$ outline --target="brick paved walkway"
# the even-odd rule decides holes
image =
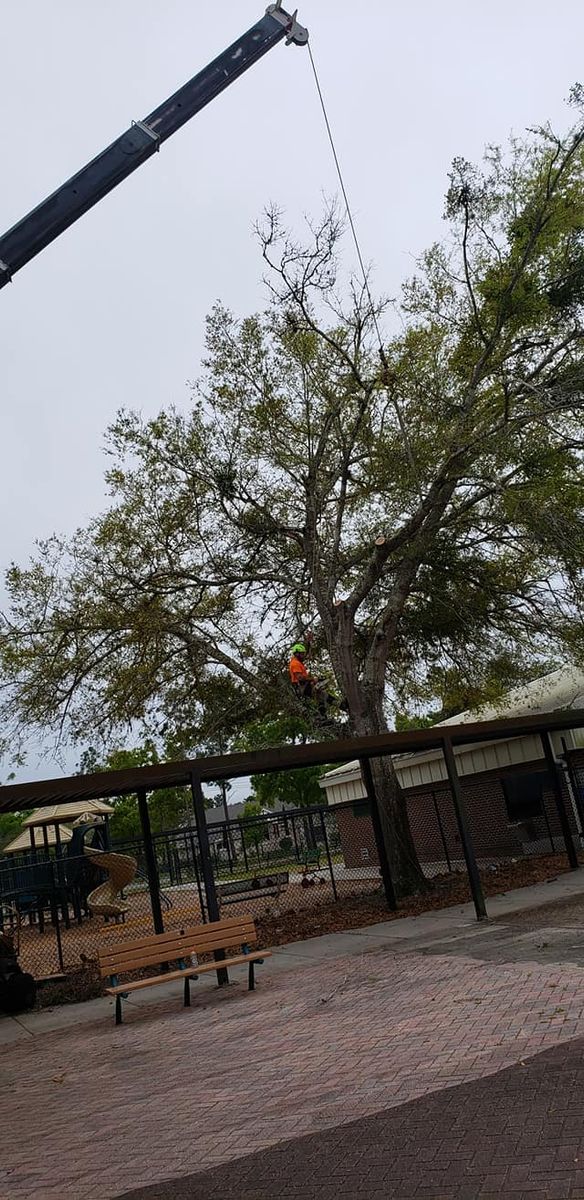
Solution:
[[[490,1076],[543,1050],[584,1034],[584,977],[577,967],[528,964],[496,964],[443,956],[396,955],[384,951],[327,961],[314,968],[270,977],[269,963],[262,971],[258,991],[251,996],[239,985],[223,992],[201,993],[190,1011],[180,1010],[180,998],[147,1011],[128,1013],[128,1024],[116,1030],[104,1003],[104,1021],[17,1044],[1,1058],[0,1087],[3,1099],[0,1192],[1,1200],[94,1200],[209,1168],[283,1141],[339,1126],[449,1087]]]
[[[516,1200],[581,1200],[584,1196],[584,1125],[581,1114],[584,1091],[584,1039],[563,1044],[487,1078],[438,1092],[352,1124],[285,1143],[202,1173],[151,1188],[125,1193],[124,1200],[337,1200],[341,1197],[356,1197],[360,1200],[478,1200],[497,1200],[502,1196]]]

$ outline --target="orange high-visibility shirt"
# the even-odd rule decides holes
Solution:
[[[289,673],[292,684],[298,684],[309,680],[310,677],[305,664],[293,654],[289,664]]]

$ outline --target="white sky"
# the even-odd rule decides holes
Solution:
[[[277,201],[297,226],[305,212],[314,214],[338,188],[305,49],[279,45],[177,134],[145,165],[20,272],[0,296],[0,349],[3,381],[1,501],[4,516],[0,566],[27,560],[38,537],[74,530],[103,505],[102,433],[121,405],[152,414],[169,402],[189,405],[188,380],[197,376],[206,313],[218,297],[241,315],[262,306],[261,265],[250,229],[267,201]],[[394,296],[415,255],[440,234],[447,169],[454,155],[477,159],[486,142],[497,142],[549,118],[560,130],[570,122],[564,99],[582,71],[584,8],[580,0],[482,0],[418,0],[406,5],[379,0],[295,0],[311,40],[366,258],[374,263],[377,289]],[[266,0],[107,0],[91,5],[74,0],[21,0],[2,9],[0,230],[8,228],[137,119],[143,117],[262,15]],[[33,756],[22,778],[60,773],[57,765]]]

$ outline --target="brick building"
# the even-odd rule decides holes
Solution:
[[[557,811],[539,736],[533,735],[455,748],[457,768],[462,784],[476,856],[484,862],[559,849],[562,845]],[[460,865],[462,854],[445,764],[440,749],[393,757],[399,782],[407,798],[409,820],[419,857],[430,873]],[[346,867],[355,868],[378,862],[369,808],[358,762],[350,762],[327,773],[321,781],[329,806],[340,806],[336,815]],[[510,691],[495,707],[487,706],[460,714],[443,722],[443,726],[584,707],[584,672],[567,666],[528,685]],[[584,730],[570,730],[553,735],[554,750],[563,772],[566,804],[573,830],[582,843],[581,803],[584,791]]]

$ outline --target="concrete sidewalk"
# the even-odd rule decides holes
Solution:
[[[501,922],[540,907],[582,896],[582,925],[584,930],[584,869],[559,875],[553,880],[488,898],[489,921],[477,923],[472,903],[428,912],[419,916],[398,918],[351,930],[334,933],[276,947],[272,951],[273,956],[259,974],[259,986],[264,971],[273,976],[292,969],[296,971],[323,961],[381,950],[400,952],[432,951],[443,954],[453,952],[456,944],[466,954],[482,956],[482,946],[495,941],[501,934]],[[52,1031],[90,1024],[99,1019],[113,1022],[113,1002],[106,997],[0,1019],[0,1046],[28,1040]],[[169,984],[135,994],[124,1003],[130,1008],[154,1008],[171,998],[181,1005],[181,984]],[[216,990],[215,977],[203,976],[197,981],[196,989]],[[237,968],[231,972],[232,979],[238,979],[244,969]],[[545,961],[565,961],[565,957],[554,959],[553,949]],[[584,958],[584,937],[581,950]]]

